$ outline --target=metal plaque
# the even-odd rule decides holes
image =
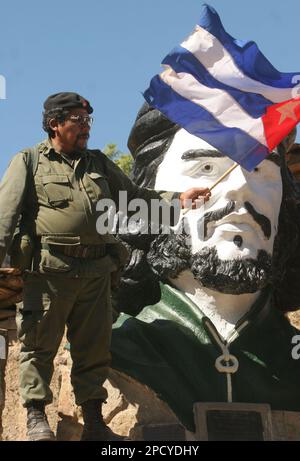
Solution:
[[[271,410],[269,404],[221,403],[195,403],[194,408],[196,431],[196,440],[219,441],[255,441],[272,440],[272,427]]]

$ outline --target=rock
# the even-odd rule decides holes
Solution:
[[[113,431],[121,435],[128,435],[134,440],[142,440],[142,429],[143,425],[158,423],[178,423],[178,420],[165,403],[158,399],[152,390],[129,377],[113,370],[109,374],[109,379],[105,381],[104,385],[108,392],[108,397],[107,401],[103,406],[103,416],[105,421]],[[61,419],[58,423],[57,434],[57,440],[79,440],[81,434],[83,422],[80,407],[76,406],[73,392],[70,380],[71,360],[69,359],[67,365],[60,365],[60,379],[61,385],[58,400],[58,412]]]
[[[284,411],[272,411],[272,416],[273,432],[274,440],[281,441],[300,441],[300,412]]]
[[[58,398],[58,412],[59,416],[64,417],[73,418],[78,421],[79,417],[70,381],[70,368],[65,365],[60,365],[60,379],[61,385]]]

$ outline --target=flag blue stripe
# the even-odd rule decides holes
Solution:
[[[249,171],[253,170],[269,153],[267,147],[261,144],[255,139],[240,129],[236,128],[229,128],[220,123],[210,112],[177,94],[171,87],[162,81],[157,74],[151,81],[150,86],[144,93],[144,97],[149,104],[162,112],[170,120],[184,128],[189,132],[203,139],[221,152],[240,164]]]
[[[273,103],[261,95],[254,93],[241,92],[241,90],[233,88],[215,79],[191,52],[180,46],[178,46],[171,51],[161,63],[170,65],[176,73],[183,72],[189,73],[202,84],[211,88],[217,88],[225,91],[236,100],[239,105],[251,116],[255,118],[258,118],[265,114],[266,108],[273,104]]]
[[[204,5],[204,9],[199,22],[198,25],[205,29],[217,38],[221,42],[225,49],[229,52],[236,64],[243,73],[249,77],[268,85],[280,88],[291,88],[297,85],[297,81],[293,81],[293,77],[299,76],[299,72],[291,73],[282,73],[275,69],[274,67],[260,51],[254,41],[243,41],[235,39],[226,32],[221,22],[220,18],[215,9],[207,5]]]

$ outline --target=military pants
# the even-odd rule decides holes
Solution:
[[[20,382],[21,396],[24,402],[24,406],[28,406],[32,400],[43,400],[50,404],[52,400],[52,393],[50,387],[50,383],[53,372],[53,361],[63,336],[66,324],[67,328],[67,337],[70,344],[70,351],[73,363],[71,374],[71,380],[77,405],[91,399],[106,399],[107,393],[102,385],[107,376],[110,363],[110,347],[112,320],[110,293],[110,272],[97,277],[79,278],[58,274],[53,275],[37,273],[28,274],[25,282],[23,304],[18,310],[17,318],[18,336],[21,343],[20,362]]]

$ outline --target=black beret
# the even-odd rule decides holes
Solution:
[[[88,101],[77,93],[69,92],[63,92],[57,93],[52,95],[48,97],[44,103],[44,109],[47,111],[58,109],[68,109],[81,108],[86,110],[90,115],[93,111],[93,109],[90,105],[89,101]]]

